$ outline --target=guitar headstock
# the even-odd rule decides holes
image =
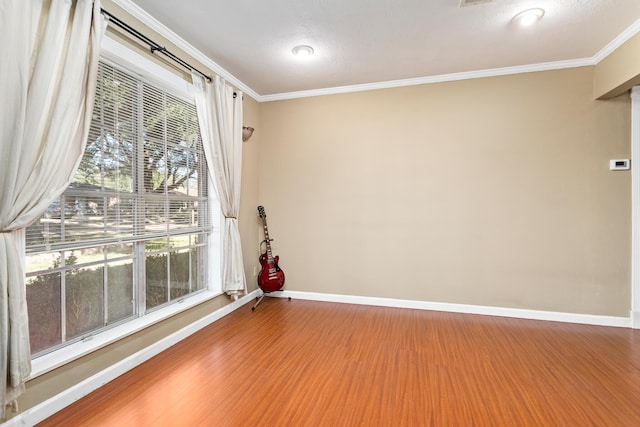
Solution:
[[[260,218],[264,220],[265,218],[266,220],[266,214],[263,206],[258,206],[258,213]]]

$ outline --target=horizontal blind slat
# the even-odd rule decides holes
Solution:
[[[211,230],[206,167],[195,106],[104,62],[100,62],[94,109],[86,149],[72,183],[59,199],[53,202],[38,220],[27,229],[27,252],[32,253],[61,249],[83,248],[113,242],[129,242],[189,233],[206,232]]]

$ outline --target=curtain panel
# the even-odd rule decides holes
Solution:
[[[240,200],[242,153],[242,124],[243,120],[242,99],[242,92],[237,92],[220,77],[216,76],[212,83],[206,83],[204,77],[192,71],[192,76],[196,97],[196,104],[201,133],[210,176],[213,181],[225,219],[223,234],[222,275],[224,292],[235,298],[246,293],[246,281],[244,270],[240,235],[238,225],[238,219]]]
[[[42,1],[2,0],[0,4],[0,39],[3,43],[3,56],[0,62],[0,173],[0,374],[3,379],[0,385],[0,418],[5,418],[7,405],[15,405],[15,399],[24,392],[24,386],[31,370],[31,362],[25,280],[25,228],[38,218],[53,200],[61,194],[69,184],[82,157],[88,135],[95,93],[97,67],[100,43],[106,27],[106,21],[100,13],[100,0],[46,0]]]

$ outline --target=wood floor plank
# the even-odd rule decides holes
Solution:
[[[597,426],[634,427],[640,425],[640,331],[625,329],[461,314],[293,300],[267,299],[253,312],[246,306],[206,328],[42,422],[41,426],[465,426]]]

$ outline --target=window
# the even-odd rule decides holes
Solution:
[[[194,103],[175,95],[103,59],[99,65],[97,89],[91,126],[84,155],[71,185],[27,231],[27,294],[32,354],[38,356],[79,340],[100,331],[165,306],[206,288],[206,282],[211,221],[207,171]]]

